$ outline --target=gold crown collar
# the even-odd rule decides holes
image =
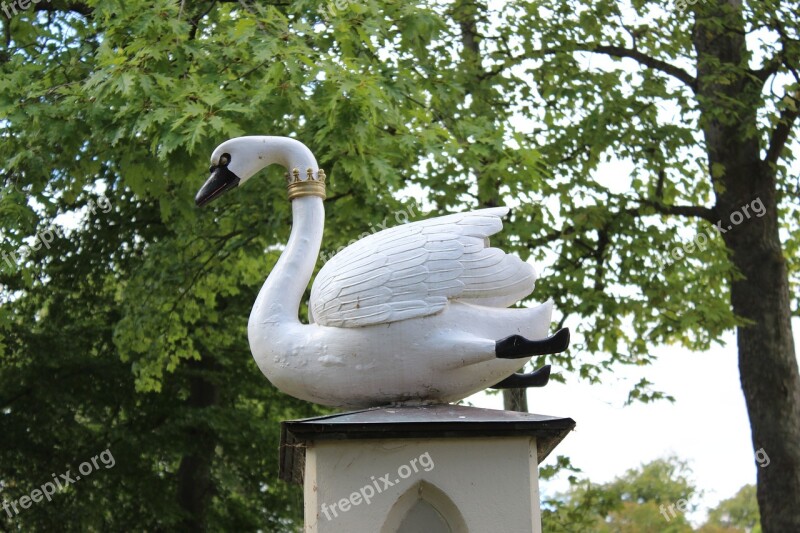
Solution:
[[[294,168],[290,174],[286,174],[288,186],[288,197],[290,201],[296,198],[308,196],[316,196],[320,197],[324,200],[326,197],[325,174],[323,169],[319,169],[315,178],[314,172],[311,168],[307,168],[305,181],[300,179],[300,169]]]

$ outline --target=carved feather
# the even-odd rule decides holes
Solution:
[[[534,268],[517,257],[488,246],[488,237],[502,230],[501,217],[507,214],[509,208],[499,207],[451,215],[406,224],[378,232],[358,241],[338,253],[325,264],[314,281],[309,305],[313,321],[325,326],[344,327],[360,327],[421,317],[441,312],[450,300],[496,307],[507,307],[532,293],[536,276]]]

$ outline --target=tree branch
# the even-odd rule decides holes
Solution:
[[[783,62],[784,50],[781,50],[775,54],[772,58],[765,60],[762,68],[753,72],[754,76],[762,83],[764,83],[772,76],[778,72]]]
[[[630,58],[647,67],[660,71],[673,77],[681,81],[695,91],[697,82],[696,78],[686,71],[662,60],[647,55],[635,49],[631,49],[617,46],[609,46],[601,45],[586,51],[605,54],[613,57]]]
[[[754,75],[763,83],[773,75],[777,73],[782,65],[784,65],[789,54],[788,45],[793,44],[798,45],[799,41],[788,36],[780,22],[773,18],[767,26],[775,31],[779,34],[780,50],[775,53],[772,57],[764,61],[762,68],[754,72]]]
[[[664,188],[666,180],[666,172],[662,168],[658,173],[655,195],[655,200],[645,200],[643,199],[637,200],[643,205],[652,207],[661,214],[669,214],[678,216],[695,217],[701,218],[713,223],[714,214],[712,209],[701,206],[683,206],[669,205],[665,204],[663,200]],[[629,210],[629,214],[636,215],[640,214],[638,209]]]
[[[559,230],[545,235],[537,239],[530,239],[525,243],[525,247],[531,250],[543,245],[549,244],[563,238],[568,235],[574,234],[575,230],[574,226],[570,225]]]
[[[714,212],[712,209],[702,206],[667,205],[659,201],[645,200],[640,200],[641,205],[651,207],[659,213],[679,216],[700,218],[713,223],[715,222]],[[639,208],[632,208],[624,211],[633,216],[640,216],[644,214]]]
[[[695,92],[697,87],[697,82],[696,78],[686,71],[667,62],[647,55],[637,50],[619,46],[603,45],[595,45],[584,43],[576,43],[575,48],[565,49],[550,48],[537,51],[546,54],[551,54],[577,51],[603,54],[613,57],[634,59],[640,64],[669,75],[681,81]]]
[[[622,209],[616,212],[617,215],[623,213],[630,216],[639,217],[649,215],[641,208],[646,206],[655,209],[658,213],[689,217],[695,217],[703,219],[713,224],[716,222],[714,212],[711,208],[700,206],[667,205],[660,201],[656,201],[639,199],[640,206]],[[573,225],[566,225],[562,229],[544,235],[536,239],[530,239],[524,244],[528,249],[532,249],[549,244],[576,233],[576,227]]]
[[[778,161],[791,133],[795,121],[800,113],[800,90],[797,90],[793,99],[793,106],[788,106],[782,111],[777,125],[773,131],[771,136],[770,143],[764,162],[774,164]]]
[[[64,1],[62,2],[57,0],[55,1],[35,3],[34,11],[39,12],[47,12],[51,13],[60,12],[73,12],[88,17],[92,14],[93,10],[88,4],[78,1]]]

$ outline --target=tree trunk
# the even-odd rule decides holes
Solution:
[[[213,484],[211,480],[211,469],[215,445],[213,433],[205,421],[201,412],[192,413],[218,404],[218,394],[217,387],[203,376],[203,371],[207,371],[208,364],[203,361],[197,362],[193,361],[188,365],[192,374],[189,379],[190,387],[190,394],[187,402],[190,412],[189,416],[194,416],[198,422],[188,429],[186,447],[187,453],[182,459],[177,473],[178,489],[177,495],[179,503],[186,515],[181,528],[186,531],[206,532],[206,514],[213,491]]]
[[[787,265],[782,253],[778,230],[774,178],[764,164],[760,173],[752,175],[749,181],[757,183],[755,197],[762,201],[766,211],[764,217],[747,220],[724,235],[725,243],[732,251],[734,264],[744,277],[732,282],[732,303],[735,313],[748,322],[737,329],[740,377],[751,424],[753,448],[758,452],[757,494],[761,513],[762,528],[765,533],[800,531],[800,417],[800,380],[792,333]],[[747,205],[748,200],[743,199],[741,205]]]
[[[527,389],[521,388],[517,388],[515,389],[503,389],[504,409],[512,411],[528,412],[527,396],[526,395]]]
[[[800,530],[800,380],[792,335],[788,273],[780,239],[776,174],[770,163],[762,159],[759,141],[751,132],[758,131],[757,120],[762,82],[748,71],[744,26],[740,2],[710,4],[708,12],[698,15],[693,39],[697,53],[697,92],[716,200],[714,210],[724,242],[731,251],[733,263],[740,274],[731,281],[732,308],[743,323],[737,330],[740,377],[750,420],[754,450],[758,452],[757,492],[763,531],[767,533],[784,533]],[[719,77],[723,68],[727,79]]]

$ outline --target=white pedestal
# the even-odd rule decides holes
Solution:
[[[541,532],[538,481],[538,465],[575,425],[571,419],[546,417],[532,414],[447,405],[418,407],[381,408],[283,423],[280,476],[288,481],[303,482],[305,495],[305,531],[309,533],[358,532],[403,533],[448,533],[494,531]]]

